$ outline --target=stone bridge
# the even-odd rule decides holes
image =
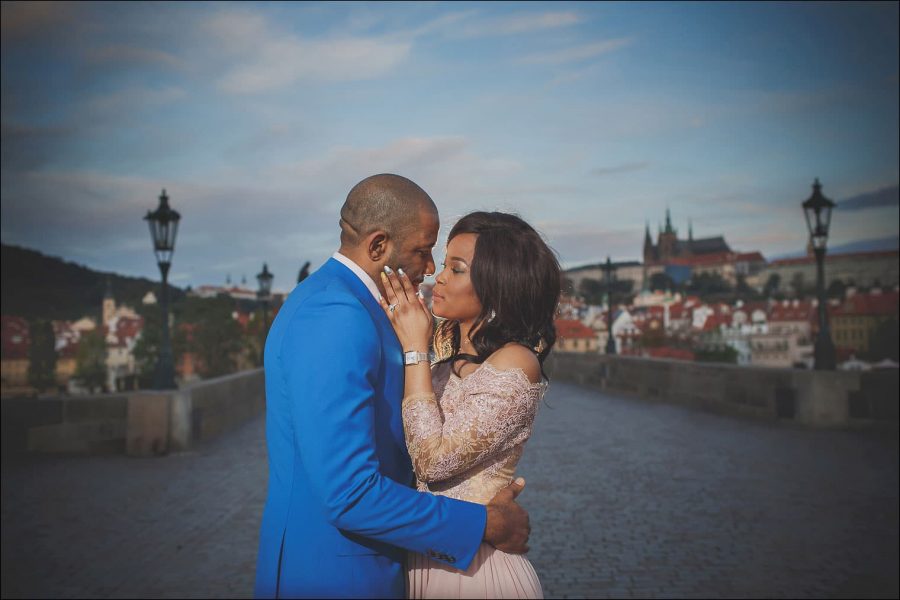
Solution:
[[[795,597],[898,597],[898,443],[896,431],[845,431],[802,428],[791,422],[749,420],[703,412],[692,407],[636,399],[553,380],[518,472],[528,480],[520,501],[530,511],[533,529],[530,556],[548,597]],[[258,530],[267,479],[263,419],[258,416],[230,432],[185,450],[154,458],[111,456],[6,456],[2,473],[2,597],[247,597],[251,595]]]

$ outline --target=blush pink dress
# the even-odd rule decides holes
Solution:
[[[411,395],[404,399],[402,410],[407,444],[414,468],[419,490],[486,505],[496,493],[511,482],[526,441],[530,437],[538,406],[546,388],[545,383],[531,383],[521,369],[499,370],[486,361],[473,372],[461,379],[452,373],[447,362],[436,366],[432,373],[434,394]],[[543,598],[542,588],[535,571],[525,555],[507,554],[483,542],[468,570],[462,571],[417,553],[408,553],[407,598]]]

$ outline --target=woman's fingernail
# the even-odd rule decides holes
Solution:
[[[385,265],[384,268],[384,272],[389,275],[393,274],[393,272],[391,268],[389,266]]]
[[[403,269],[398,267],[398,269],[397,270],[400,276],[405,276]]]
[[[515,480],[515,482],[516,484],[522,486],[526,483],[525,482],[524,478],[520,477]]]

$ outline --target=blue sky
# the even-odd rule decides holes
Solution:
[[[734,249],[773,256],[803,249],[807,237],[800,206],[818,176],[826,195],[843,205],[833,217],[831,245],[898,235],[898,3],[774,4],[750,3],[302,3],[296,4],[180,3],[6,4],[2,9],[2,240],[121,274],[158,277],[144,216],[165,187],[182,218],[170,279],[177,285],[223,283],[227,276],[253,284],[264,260],[275,274],[274,288],[289,290],[303,261],[319,266],[337,247],[337,212],[351,186],[368,175],[390,171],[410,177],[432,195],[442,213],[442,233],[467,211],[483,209],[515,211],[537,227],[569,266],[603,258],[638,259],[646,221],[654,232],[668,208],[683,235],[692,219],[695,238],[723,234]]]

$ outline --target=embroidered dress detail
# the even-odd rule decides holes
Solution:
[[[539,404],[547,388],[546,383],[531,383],[522,369],[501,370],[485,361],[464,379],[454,375],[448,363],[437,365],[432,372],[434,394],[414,394],[403,399],[402,410],[406,441],[414,469],[419,490],[486,505],[495,494],[511,482],[526,442],[531,435]],[[512,597],[541,598],[542,594],[539,581],[531,565],[523,555],[506,554],[484,543],[468,572],[464,573],[415,553],[409,555],[408,598],[475,597],[491,598]]]

